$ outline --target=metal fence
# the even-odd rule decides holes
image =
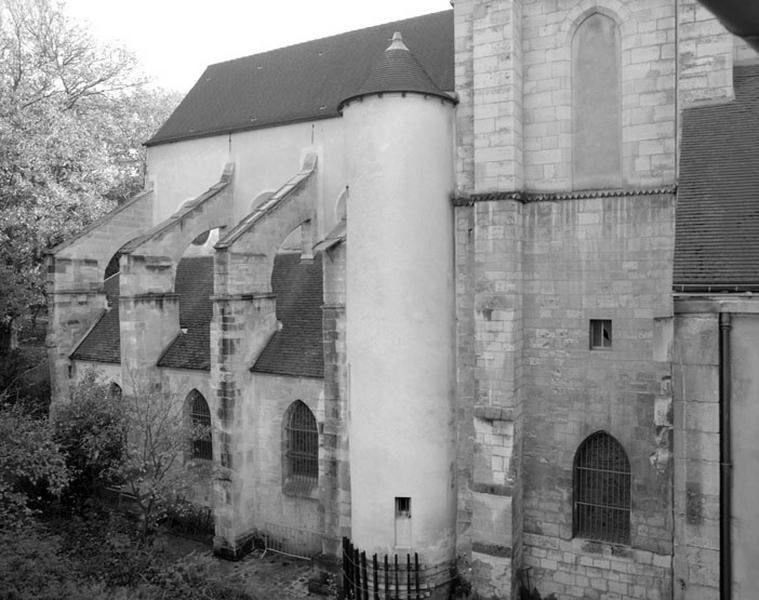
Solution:
[[[369,559],[365,552],[353,546],[348,538],[343,538],[342,567],[342,585],[341,598],[349,600],[420,600],[429,598],[436,589],[447,585],[453,580],[453,572],[451,566],[443,565],[431,568],[420,563],[419,553],[401,555],[397,554],[380,556],[374,553]]]
[[[310,560],[321,552],[321,535],[317,532],[305,529],[291,527],[279,524],[267,522],[262,527],[262,535],[264,542],[264,556],[268,551],[292,557]]]

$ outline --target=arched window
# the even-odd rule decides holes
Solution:
[[[318,431],[315,417],[309,408],[301,401],[297,400],[290,407],[286,415],[284,434],[284,453],[285,481],[288,487],[296,488],[301,491],[307,491],[318,482]]]
[[[122,400],[122,389],[116,382],[111,382],[108,389],[108,395],[112,398],[118,400]]]
[[[621,104],[620,81],[619,38],[617,23],[611,18],[599,13],[592,13],[578,27],[572,40],[573,74],[573,176],[575,189],[587,189],[617,187],[621,185]]]
[[[199,437],[192,436],[191,444],[191,450],[192,458],[212,460],[213,458],[211,428],[211,421],[209,408],[205,399],[197,390],[192,390],[188,396],[188,401],[190,412],[190,420],[194,430],[203,428],[203,435]]]
[[[596,432],[590,436],[580,445],[575,456],[574,465],[574,535],[595,540],[626,544],[630,543],[631,474],[629,460],[622,446],[611,436],[604,432]]]

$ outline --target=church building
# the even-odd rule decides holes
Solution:
[[[260,538],[282,552],[343,560],[345,543],[371,557],[416,557],[426,597],[441,598],[468,585],[481,598],[513,599],[526,583],[563,600],[696,600],[717,598],[726,585],[739,600],[759,599],[759,520],[755,515],[759,447],[759,229],[759,56],[695,0],[456,0],[453,9],[337,35],[210,66],[147,146],[146,189],[73,238],[52,249],[49,261],[50,328],[48,338],[54,402],[65,402],[72,385],[92,366],[126,396],[149,387],[184,403],[188,421],[211,426],[210,439],[188,445],[189,459],[217,466],[195,501],[214,510],[216,553],[238,559]]]

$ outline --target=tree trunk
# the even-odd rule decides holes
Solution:
[[[3,319],[0,323],[0,356],[7,356],[17,345],[17,336],[13,320],[7,319]]]

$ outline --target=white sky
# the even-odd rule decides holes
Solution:
[[[252,0],[66,0],[66,11],[73,19],[88,25],[95,37],[107,42],[120,42],[136,54],[143,70],[159,86],[186,93],[200,76],[207,65],[334,34],[451,8],[449,0]]]

